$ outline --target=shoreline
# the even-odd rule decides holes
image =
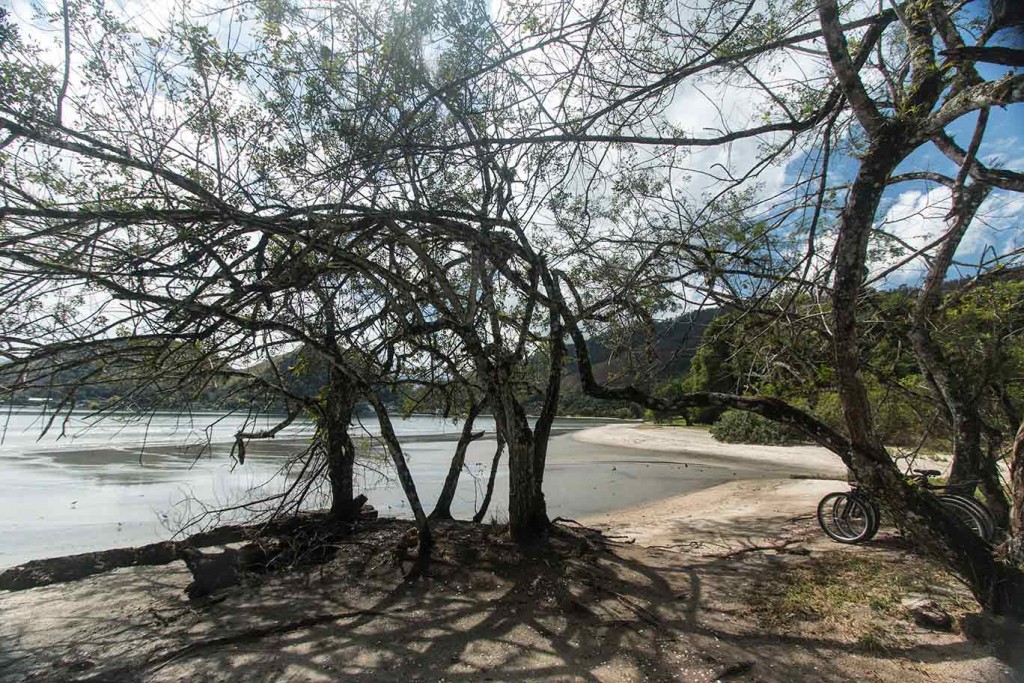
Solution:
[[[250,447],[245,465],[233,467],[228,448],[216,447],[197,460],[179,449],[154,446],[141,464],[136,451],[113,448],[41,450],[27,456],[7,451],[0,459],[8,484],[0,495],[0,535],[6,539],[0,550],[0,570],[32,561],[172,540],[179,525],[192,516],[187,494],[218,507],[275,493],[285,480],[276,474],[285,453],[298,449],[296,443],[281,438]],[[620,509],[720,484],[743,471],[658,452],[605,446],[574,439],[565,429],[551,439],[545,484],[551,517],[575,518]],[[444,483],[457,435],[406,435],[407,455],[423,505],[429,510]],[[493,435],[470,444],[452,513],[459,517],[472,517],[482,497],[495,447]],[[357,487],[384,516],[404,518],[412,514],[394,475],[370,461],[358,471]],[[500,522],[507,518],[507,465],[500,469],[489,518]],[[221,520],[218,524],[246,523],[242,515]],[[323,500],[310,500],[308,509],[324,507]]]
[[[421,680],[426,672],[458,680],[648,680],[652,671],[670,673],[664,680],[720,680],[750,671],[760,680],[847,681],[851,671],[893,683],[1012,679],[1014,634],[978,643],[963,634],[919,629],[899,601],[928,594],[965,625],[971,596],[954,582],[932,583],[943,575],[884,534],[881,543],[849,547],[830,542],[813,519],[818,496],[846,485],[844,480],[806,478],[828,464],[775,449],[764,451],[731,445],[732,457],[696,452],[707,435],[698,430],[675,431],[640,426],[555,439],[553,470],[600,472],[621,486],[628,472],[662,467],[711,472],[685,493],[652,498],[577,520],[591,529],[556,523],[544,551],[516,546],[499,526],[461,522],[439,523],[431,574],[411,583],[405,569],[413,564],[403,551],[411,522],[381,519],[337,542],[338,554],[322,564],[249,575],[207,599],[189,601],[184,593],[192,578],[183,561],[112,568],[72,582],[1,592],[0,669],[12,680],[254,680],[336,680],[340,677],[372,676],[376,680]],[[812,595],[821,574],[859,577],[865,590],[818,602],[803,598],[807,613],[792,610],[787,596]],[[881,633],[892,646],[881,655],[863,644]],[[899,581],[870,579],[890,569]],[[593,439],[633,445],[594,445]],[[604,504],[615,501],[606,489]]]
[[[814,484],[793,484],[798,480],[844,479],[844,468],[834,466],[839,460],[822,449],[748,446],[716,443],[704,429],[653,426],[640,423],[612,423],[581,430],[564,430],[553,436],[545,485],[550,516],[574,519],[612,530],[635,532],[648,519],[655,523],[669,513],[677,516],[691,498],[725,485],[724,494],[735,491],[728,486],[745,481],[790,482],[789,489],[802,486],[815,491]],[[47,546],[9,553],[0,571],[36,560],[49,560],[169,541],[178,535],[143,530],[134,536],[127,535],[119,522],[115,533],[85,519],[66,520],[67,532],[51,527]],[[447,468],[449,438],[444,435],[410,435],[410,457],[425,506],[428,510]],[[472,444],[465,461],[472,471],[461,478],[455,516],[468,516],[476,507],[485,463],[488,467],[495,441],[485,438]],[[397,486],[371,487],[364,490],[382,516],[404,518],[412,515]],[[490,516],[500,522],[507,508],[505,473],[500,472]],[[12,541],[33,533],[10,523]],[[64,537],[73,530],[78,540],[63,542],[64,548],[54,547]],[[723,507],[718,513],[728,516],[736,514]],[[240,519],[222,523],[245,523]],[[287,448],[287,439],[278,444]]]
[[[817,502],[827,493],[846,488],[846,468],[834,453],[817,446],[767,446],[718,442],[703,428],[644,424],[635,426],[607,425],[576,433],[572,438],[585,442],[626,449],[641,449],[686,457],[702,463],[739,467],[744,470],[744,477],[700,489],[586,517],[578,521],[606,533],[627,537],[640,546],[682,548],[699,555],[712,554],[745,546],[751,547],[778,536],[797,519],[815,514]]]

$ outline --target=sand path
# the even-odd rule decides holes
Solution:
[[[615,447],[672,453],[708,465],[742,466],[744,479],[608,513],[591,515],[579,521],[610,533],[625,536],[644,546],[683,549],[698,554],[716,554],[745,547],[756,547],[786,537],[789,529],[814,517],[818,501],[827,493],[846,488],[847,470],[838,457],[827,449],[814,446],[771,446],[723,443],[715,440],[706,429],[642,424],[613,424],[577,432],[572,437],[578,441]],[[914,467],[943,467],[931,461],[918,459]],[[820,538],[802,539],[815,545],[830,543],[822,533]]]

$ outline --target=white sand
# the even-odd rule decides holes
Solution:
[[[845,489],[845,483],[834,480],[806,479],[766,479],[730,482],[707,489],[616,512],[588,517],[580,522],[614,534],[624,536],[643,546],[656,546],[688,551],[698,554],[717,554],[743,547],[758,546],[784,538],[796,522],[812,517],[821,498],[829,492]]]
[[[573,434],[578,441],[616,447],[649,450],[685,455],[689,459],[713,465],[746,465],[745,471],[750,472],[750,465],[763,472],[763,476],[736,481],[606,514],[593,515],[579,521],[614,534],[626,536],[645,546],[668,546],[706,555],[783,540],[798,521],[813,518],[819,501],[826,493],[847,489],[847,469],[836,454],[824,448],[813,446],[770,446],[723,443],[715,440],[705,428],[662,426],[643,424],[613,424],[590,429]],[[918,459],[916,467],[937,467],[934,462]]]
[[[662,426],[643,424],[612,424],[593,428],[574,433],[573,438],[579,441],[611,446],[677,453],[712,464],[726,464],[738,460],[757,462],[769,465],[819,471],[821,478],[846,478],[846,468],[837,455],[824,448],[815,446],[770,446],[723,443],[715,440],[705,428]]]

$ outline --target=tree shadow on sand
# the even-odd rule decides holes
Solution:
[[[9,671],[41,680],[333,680],[356,676],[384,680],[716,680],[747,677],[761,681],[849,680],[851,673],[835,656],[860,653],[858,645],[837,638],[774,634],[752,627],[741,606],[719,599],[763,577],[773,560],[692,559],[678,553],[616,545],[593,530],[556,526],[546,544],[530,547],[515,546],[495,527],[450,522],[439,526],[429,574],[413,582],[403,578],[411,564],[403,542],[409,523],[383,520],[342,543],[334,560],[321,566],[261,577],[194,605],[181,598],[182,571],[173,568],[162,574],[128,570],[93,579],[47,598],[71,598],[72,604],[107,603],[106,611],[89,615],[71,609],[44,622],[27,619],[28,605],[13,605],[12,619],[1,631]],[[893,646],[884,656],[893,661],[954,661],[978,655],[975,643]]]

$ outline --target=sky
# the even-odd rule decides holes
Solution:
[[[694,134],[716,135],[719,130],[736,129],[755,120],[766,99],[745,89],[704,82],[699,84],[685,83],[675,90],[669,109],[669,120]],[[987,199],[958,252],[955,277],[968,276],[995,254],[1003,254],[1024,248],[1024,197],[997,190]],[[943,218],[949,208],[949,191],[925,182],[911,182],[889,188],[878,216],[879,228],[898,238],[911,249],[930,243],[944,228]],[[688,153],[685,164],[699,172],[673,177],[674,191],[695,199],[716,188],[715,181],[698,171],[724,166],[734,169],[745,169],[758,157],[760,140],[751,139],[713,148],[694,149]],[[978,156],[988,164],[1024,171],[1024,106],[992,111],[988,134]],[[48,25],[37,17],[39,7],[58,8],[60,3],[29,0],[0,0],[10,7],[15,21],[33,27],[48,60],[56,66],[62,63],[60,27]],[[145,35],[158,36],[179,4],[174,1],[116,0],[109,6],[120,8]],[[786,58],[765,66],[760,75],[783,91],[790,84],[815,71],[821,60],[816,56],[788,53]],[[772,196],[795,179],[806,159],[803,151],[795,150],[784,163],[767,167],[756,179],[764,196]],[[926,145],[910,156],[899,170],[932,170],[955,176],[956,169],[934,146]],[[914,283],[920,279],[924,263],[920,258],[888,274],[880,284],[887,287]],[[949,127],[949,131],[964,147],[971,136],[975,116],[968,116]],[[872,276],[886,272],[903,258],[897,254],[872,263]],[[835,162],[837,178],[851,177],[857,163],[849,158]],[[981,68],[984,77],[998,77],[1007,71],[1004,67],[988,66]],[[211,19],[211,30],[224,34],[225,26]],[[499,12],[500,3],[492,3],[492,15]],[[203,4],[193,4],[193,10],[202,9]]]

